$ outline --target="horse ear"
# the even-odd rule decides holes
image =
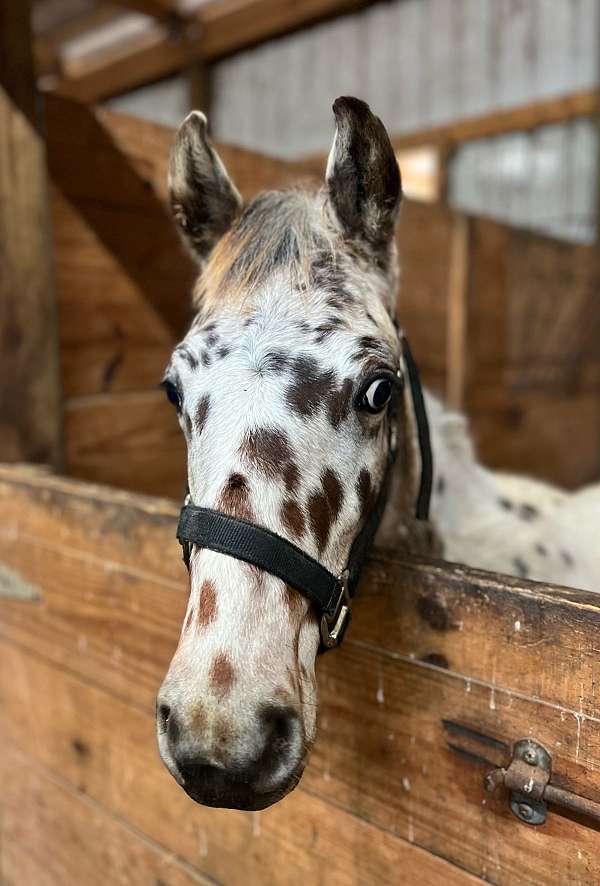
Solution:
[[[375,249],[386,247],[393,235],[401,198],[401,181],[399,167],[388,135],[380,119],[372,113],[368,105],[357,98],[341,97],[334,102],[333,109],[336,122],[336,130],[327,165],[326,178],[330,202],[346,236],[351,239],[361,239]]]
[[[207,123],[205,115],[198,111],[193,111],[186,118],[178,130],[171,154],[168,179],[171,207],[176,224],[184,242],[195,258],[201,262],[206,258],[218,240],[229,228],[242,207],[242,198],[230,178],[220,158],[208,140],[206,131]]]

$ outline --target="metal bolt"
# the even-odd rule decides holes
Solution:
[[[538,762],[538,757],[537,753],[534,749],[530,748],[524,752],[523,759],[530,765],[535,766]]]
[[[525,820],[530,820],[533,816],[533,811],[532,807],[527,804],[523,803],[518,803],[517,809],[519,817]]]

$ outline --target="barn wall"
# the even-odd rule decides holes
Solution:
[[[590,0],[392,0],[258,46],[214,65],[211,74],[211,125],[217,139],[288,159],[328,149],[332,133],[331,102],[339,94],[356,94],[368,100],[396,135],[595,86],[598,78],[599,1]],[[591,242],[595,235],[594,208],[596,141],[593,123],[581,121],[479,142],[459,149],[449,171],[449,200],[459,208],[577,242]],[[190,105],[185,79],[173,78],[112,100],[113,108],[177,126]]]
[[[327,149],[332,135],[331,101],[339,94],[357,94],[372,103],[391,131],[398,134],[596,85],[598,0],[396,0],[369,6],[365,10],[262,45],[217,64],[213,70],[214,132],[223,139],[284,157]]]
[[[450,162],[448,178],[450,204],[466,211],[481,214],[573,242],[592,243],[595,238],[597,137],[594,121],[582,119],[563,124],[541,127],[531,133],[521,132],[472,142],[459,148]]]

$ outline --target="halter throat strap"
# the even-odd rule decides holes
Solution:
[[[339,575],[335,575],[293,543],[266,528],[212,509],[194,506],[187,497],[181,512],[176,534],[182,546],[184,561],[189,570],[192,544],[197,545],[248,563],[275,576],[302,594],[315,606],[320,619],[321,652],[333,647],[340,643],[350,619],[350,600],[355,594],[362,569],[385,509],[396,452],[396,403],[392,401],[389,414],[390,431],[387,463],[382,483],[375,504],[351,547],[346,567]],[[416,519],[428,519],[432,474],[432,461],[428,423],[418,371],[406,339],[402,335],[402,346],[416,421],[421,459],[421,477],[416,508]]]

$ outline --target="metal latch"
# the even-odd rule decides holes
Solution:
[[[511,810],[520,821],[533,825],[542,825],[546,820],[548,803],[554,804],[600,821],[600,804],[550,784],[552,761],[550,754],[543,746],[530,738],[517,741],[513,747],[512,760],[507,768],[498,768],[491,771],[485,776],[484,782],[486,790],[493,792],[503,784],[510,792],[509,802]]]

